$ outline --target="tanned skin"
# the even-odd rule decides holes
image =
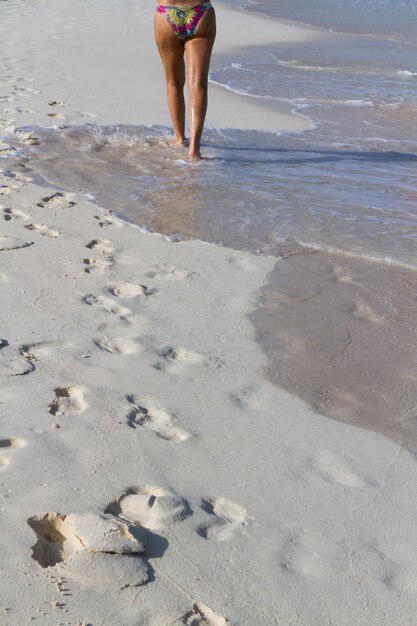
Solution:
[[[186,110],[184,94],[185,81],[187,80],[189,99],[188,107],[190,135],[188,156],[194,161],[202,159],[200,147],[207,109],[208,75],[212,50],[216,35],[216,19],[214,9],[209,9],[203,15],[193,36],[184,40],[175,35],[167,19],[159,13],[155,13],[155,39],[165,71],[167,100],[174,131],[173,145],[187,145],[185,134],[185,118]],[[192,0],[188,4],[182,1],[181,6],[185,8],[197,4]]]

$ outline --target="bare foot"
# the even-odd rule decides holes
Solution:
[[[200,150],[192,150],[190,149],[188,153],[188,155],[189,159],[193,162],[197,162],[203,160]]]
[[[187,147],[188,145],[188,141],[185,137],[183,138],[179,137],[181,138],[174,137],[169,140],[169,145],[172,147]]]

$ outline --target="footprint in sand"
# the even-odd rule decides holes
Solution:
[[[380,323],[384,321],[385,317],[374,312],[370,306],[363,302],[359,301],[353,303],[347,307],[347,312],[351,314],[358,319],[367,322],[376,323]]]
[[[150,269],[146,274],[147,277],[171,281],[175,281],[182,280],[189,278],[194,278],[199,276],[198,272],[193,271],[179,268],[173,265],[165,264],[160,264],[162,265],[157,265]]]
[[[6,467],[10,464],[10,457],[9,453],[12,452],[12,453],[17,449],[24,447],[26,445],[26,441],[20,438],[11,438],[7,439],[0,439],[0,470]]]
[[[27,174],[20,172],[13,172],[11,173],[14,178],[20,182],[26,183],[33,182],[34,180],[33,176],[29,174]],[[29,169],[23,164],[17,164],[23,169],[27,169],[28,172],[30,172],[30,167]]]
[[[152,431],[163,439],[178,443],[182,443],[190,438],[191,434],[185,430],[175,425],[175,419],[174,415],[162,408],[156,405],[146,407],[138,403],[133,396],[129,395],[127,398],[131,407],[127,418],[129,426],[136,428],[139,426],[145,429]]]
[[[20,172],[14,172],[9,170],[3,174],[7,177],[11,178],[20,182],[32,182],[33,178],[32,177],[27,175]],[[24,165],[20,164],[18,164],[22,167],[26,167]]]
[[[115,218],[110,214],[107,215],[105,214],[97,216],[94,216],[94,219],[98,221],[98,225],[102,228],[112,227],[115,228],[119,228],[124,224],[119,220]]]
[[[95,344],[102,350],[113,354],[122,355],[130,355],[143,352],[145,348],[138,339],[127,336],[119,335],[111,337],[105,337],[95,340]]]
[[[335,454],[326,450],[319,450],[308,464],[310,466],[318,472],[321,478],[329,482],[347,487],[358,488],[360,489],[377,487],[379,485],[367,477],[360,476],[353,468],[353,463],[346,458]]]
[[[14,85],[14,91],[19,95],[26,94],[24,95],[33,94],[38,94],[42,93],[39,90],[33,89],[29,87],[23,87]],[[19,81],[23,80],[22,78],[18,78]]]
[[[68,119],[67,118],[65,115],[57,112],[53,112],[55,113],[48,113],[47,116],[53,119],[64,120]]]
[[[86,247],[92,250],[103,257],[102,258],[86,257],[83,261],[86,266],[85,270],[88,274],[94,271],[101,272],[111,268],[114,260],[112,254],[114,249],[109,240],[94,239],[85,245]]]
[[[198,532],[200,535],[209,540],[214,539],[218,541],[223,541],[231,538],[240,527],[247,526],[251,518],[249,517],[245,508],[238,504],[223,497],[215,497],[211,498],[203,499],[202,504],[204,510],[215,517],[213,521],[199,527]]]
[[[20,210],[9,208],[4,208],[3,211],[3,216],[5,221],[25,221],[29,219],[29,215]]]
[[[69,106],[69,103],[65,102],[66,101],[53,100],[49,102],[48,101],[48,105],[52,107],[64,107]]]
[[[29,145],[39,145],[39,141],[34,134],[34,132],[16,131],[16,137],[21,141]]]
[[[15,357],[9,358],[1,356],[0,359],[0,376],[11,377],[18,376],[22,376],[26,375],[30,373],[35,369],[34,365],[28,362],[24,359],[19,357]]]
[[[183,374],[187,369],[201,365],[216,367],[222,367],[222,362],[218,359],[207,356],[203,354],[185,349],[186,348],[168,346],[159,352],[161,360],[155,363],[154,367],[159,370],[172,374]]]
[[[75,111],[74,114],[82,118],[88,118],[92,119],[97,118],[97,114],[95,113],[88,112],[82,111]]]
[[[192,515],[192,509],[186,500],[171,490],[153,486],[145,485],[141,485],[127,488],[122,494],[109,503],[106,509],[106,513],[110,513],[116,516],[120,517],[140,526],[153,531],[165,528],[165,527],[174,523],[179,522]]]
[[[117,297],[124,298],[131,298],[139,296],[143,296],[147,297],[155,294],[159,290],[149,288],[144,285],[132,283],[120,283],[115,285],[108,288],[109,293]]]
[[[228,620],[225,618],[217,614],[211,609],[203,603],[195,603],[192,610],[183,617],[180,623],[184,624],[187,626],[226,626]]]
[[[97,253],[104,255],[109,255],[113,253],[114,249],[110,240],[104,239],[94,239],[87,243],[86,247],[93,250]]]
[[[37,535],[37,542],[32,548],[32,557],[44,568],[50,567],[65,560],[75,553],[88,551],[94,554],[132,555],[145,552],[146,546],[146,540],[145,531],[111,515],[80,514],[66,515],[55,513],[45,513],[47,514],[30,517],[27,522]],[[146,565],[141,562],[143,567],[141,583],[148,579]]]
[[[84,298],[84,302],[89,305],[97,307],[102,309],[113,314],[118,315],[124,318],[130,314],[131,310],[128,308],[118,304],[117,302],[110,298],[103,296],[99,294],[90,294]]]
[[[42,208],[59,208],[65,209],[70,208],[76,205],[75,201],[71,200],[72,195],[61,192],[56,192],[49,196],[43,198],[37,205]]]
[[[17,148],[13,146],[8,146],[5,144],[1,142],[0,143],[0,153],[3,157],[4,156],[10,155],[17,151]],[[1,124],[1,119],[0,122]]]
[[[10,460],[8,457],[4,457],[0,452],[0,471],[5,468],[10,464]]]
[[[60,232],[45,225],[45,224],[32,223],[25,226],[26,229],[38,232],[42,235],[51,238],[56,238],[60,236],[61,234]]]
[[[7,185],[1,185],[0,188],[0,196],[5,196],[10,195],[13,189],[13,186]]]
[[[15,124],[16,120],[8,115],[0,118],[0,125],[4,127],[10,126]],[[3,109],[3,113],[4,115],[4,111]],[[0,101],[1,103],[1,98]]]
[[[87,273],[94,273],[92,272],[100,273],[107,270],[111,268],[113,264],[111,260],[97,259],[92,257],[84,258],[83,262],[85,266],[84,271]]]
[[[365,542],[361,549],[361,559],[362,565],[367,573],[373,572],[373,579],[381,583],[385,589],[395,592],[398,596],[402,594],[405,586],[403,563],[399,560],[393,545],[374,538]],[[409,587],[411,580],[406,584],[406,588]]]
[[[88,406],[84,398],[84,391],[82,388],[75,386],[69,386],[71,387],[57,388],[55,390],[56,398],[49,404],[49,413],[54,416],[69,415],[76,415],[81,413],[86,410]]]
[[[27,242],[15,237],[9,237],[3,234],[0,234],[0,251],[14,250],[27,247],[33,245],[33,242]]]
[[[75,584],[77,589],[82,588],[85,593],[94,595],[100,588],[100,593],[113,595],[123,593],[128,589],[133,589],[136,593],[139,586],[146,584],[149,580],[148,568],[145,561],[141,558],[141,554],[119,554],[111,552],[99,552],[91,550],[83,550],[72,555],[66,560],[63,568],[59,567],[58,572],[65,571],[68,581],[65,585],[66,590],[70,584]],[[83,626],[87,626],[87,622],[72,622]],[[162,544],[166,550],[165,540],[161,540]],[[72,595],[72,593],[67,593],[63,595]]]
[[[258,271],[257,265],[250,256],[241,258],[240,256],[236,258],[232,257],[228,258],[227,261],[231,266],[245,271],[254,272]]]
[[[27,361],[34,362],[45,360],[54,355],[55,348],[61,348],[70,346],[68,343],[60,340],[51,340],[47,341],[43,341],[27,344],[23,344],[20,348],[20,353]]]
[[[11,113],[17,113],[21,114],[24,113],[28,114],[33,114],[34,112],[33,110],[27,109],[21,107],[17,107],[14,111],[8,111]]]
[[[341,267],[337,265],[333,265],[329,272],[329,281],[336,283],[352,283],[353,281],[352,277],[347,274],[345,270]]]
[[[343,563],[346,558],[346,550],[345,546],[337,544],[327,537],[309,528],[298,529],[294,532],[289,532],[280,552],[279,564],[282,570],[288,574],[296,575],[297,579],[304,578],[323,580],[328,576],[333,576],[335,564]]]

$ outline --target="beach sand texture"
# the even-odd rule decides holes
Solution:
[[[265,377],[267,362],[248,316],[262,299],[267,276],[273,271],[277,260],[194,241],[175,243],[130,227],[79,194],[34,185],[25,163],[11,170],[6,159],[0,161],[0,290],[1,306],[0,373],[1,382],[0,423],[1,551],[0,624],[161,626],[174,625],[386,626],[414,624],[417,607],[417,506],[414,499],[417,470],[415,459],[405,447],[380,433],[326,418],[302,400],[280,389]],[[152,6],[144,0],[131,4],[75,0],[52,5],[51,0],[24,2],[9,0],[0,6],[0,123],[8,141],[0,146],[4,157],[13,150],[13,125],[62,123],[167,123],[160,71],[151,36]],[[266,128],[294,128],[306,121],[285,111],[275,111],[218,89],[212,92],[211,125],[229,125],[225,111],[238,101],[232,117],[240,127],[260,119]],[[249,28],[247,18],[238,12],[233,18],[237,33]],[[277,37],[304,35],[280,22]],[[219,19],[231,20],[231,12],[219,6]],[[131,79],[145,67],[145,84]],[[27,133],[20,140],[36,143],[36,134]],[[79,42],[89,42],[88,63]]]

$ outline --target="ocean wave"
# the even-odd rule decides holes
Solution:
[[[284,60],[280,59],[273,54],[271,56],[279,66],[310,72],[333,73],[337,73],[343,75],[358,75],[377,76],[391,78],[405,78],[407,79],[417,77],[417,73],[410,70],[402,69],[371,69],[359,66],[336,66],[308,65],[301,61],[295,59],[291,60]],[[236,64],[235,69],[243,71],[250,71],[241,64]]]
[[[371,107],[376,106],[374,102],[370,100],[357,99],[307,98],[302,97],[288,98],[280,96],[275,96],[250,93],[241,88],[232,87],[228,82],[221,82],[210,77],[209,81],[210,83],[221,87],[238,95],[259,99],[288,103],[296,107],[297,114],[300,108],[303,107],[322,105],[342,105],[358,107]],[[309,118],[308,118],[313,124],[317,123]]]
[[[228,83],[224,83],[216,80],[210,74],[209,79],[209,83],[223,88],[236,94],[248,97],[267,100],[276,100],[277,98],[273,96],[268,95],[256,94],[252,94],[242,89],[237,89],[233,87]]]
[[[396,73],[401,76],[408,78],[413,78],[417,77],[417,72],[412,72],[408,70],[397,70],[397,72]]]
[[[339,99],[305,98],[295,98],[290,101],[299,108],[307,108],[322,107],[330,105],[339,105],[358,108],[372,108],[376,105],[374,102],[369,100],[353,99]]]
[[[337,246],[327,245],[323,243],[319,243],[300,238],[279,238],[277,237],[275,242],[284,244],[293,243],[305,249],[337,255],[347,258],[353,258],[366,261],[367,262],[376,263],[413,270],[417,270],[417,260],[415,264],[409,263],[398,258],[393,257],[389,255],[382,255],[374,253],[369,253],[358,251],[348,250]]]
[[[369,263],[375,263],[417,271],[417,262],[413,264],[391,256],[365,252],[348,250],[343,248],[307,240],[302,238],[290,237],[280,237],[276,236],[274,239],[275,243],[270,245],[269,249],[264,249],[261,251],[257,248],[246,250],[250,253],[256,255],[262,255],[269,254],[278,258],[282,255],[277,250],[280,244],[294,244],[307,250],[312,250],[340,256],[347,258],[352,258],[365,261]],[[131,221],[122,214],[116,211],[111,211],[114,216],[128,226],[138,229],[142,232],[158,236],[163,238],[168,241],[177,242],[188,239],[177,234],[173,235],[160,233],[145,226]],[[201,243],[212,246],[229,247],[219,242],[206,240],[198,238],[193,239]],[[106,209],[99,207],[101,210],[106,211]]]

